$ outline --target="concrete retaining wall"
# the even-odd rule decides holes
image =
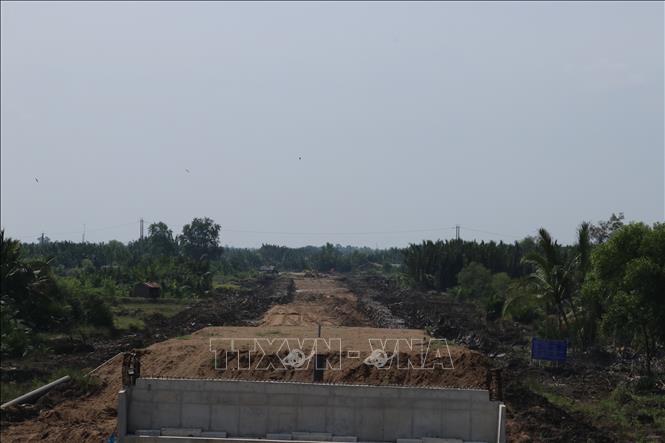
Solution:
[[[481,390],[335,385],[300,383],[221,380],[161,379],[139,378],[135,386],[119,394],[118,428],[120,433],[134,434],[137,430],[169,428],[199,428],[205,431],[224,431],[231,437],[264,438],[268,433],[323,432],[341,436],[357,436],[360,441],[394,441],[400,438],[440,437],[492,443],[505,441],[505,416],[499,425],[500,402],[490,401],[487,391]]]

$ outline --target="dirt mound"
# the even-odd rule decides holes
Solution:
[[[256,281],[250,280],[243,284],[242,289],[229,291],[215,290],[208,299],[202,300],[191,308],[183,311],[168,319],[158,315],[155,316],[146,323],[148,328],[153,334],[160,334],[170,336],[184,335],[208,326],[231,325],[247,325],[252,324],[273,305],[291,302],[295,293],[294,281],[288,277],[264,276]]]
[[[29,361],[4,361],[0,373],[3,379],[18,381],[52,373],[59,367],[93,368],[121,352],[143,347],[170,337],[184,336],[208,325],[250,325],[275,303],[288,303],[293,297],[295,290],[292,280],[288,277],[265,276],[258,279],[248,279],[242,282],[240,289],[229,291],[213,291],[209,298],[201,300],[172,318],[155,315],[146,321],[146,329],[116,338],[98,340],[93,343],[95,351],[54,356],[48,353],[35,354]],[[81,393],[61,395],[59,388],[46,395],[34,405],[13,409],[2,414],[2,441],[101,441],[106,439],[115,426],[116,400],[117,392],[120,388],[119,369],[116,362],[100,369],[96,375],[100,377],[101,387],[99,392],[79,398]]]
[[[293,301],[284,305],[275,305],[265,314],[260,324],[271,326],[282,326],[313,325],[317,324],[337,326],[368,326],[373,323],[364,315],[358,305],[358,299],[355,294],[342,285],[337,278],[329,277],[318,277],[303,275],[294,275],[295,293]]]
[[[430,370],[398,369],[396,364],[382,369],[364,364],[363,360],[371,351],[370,339],[397,340],[423,339],[427,337],[423,330],[328,327],[322,327],[321,336],[326,339],[339,338],[342,345],[343,354],[326,352],[329,363],[338,369],[325,371],[323,382],[383,385],[483,387],[489,363],[481,354],[452,346],[440,354],[452,361],[452,367],[446,364],[447,369],[438,368]],[[313,378],[313,365],[305,369],[263,370],[254,366],[247,370],[239,370],[231,364],[224,370],[215,369],[213,355],[210,349],[210,338],[247,338],[254,337],[273,340],[277,338],[312,338],[318,336],[317,328],[310,326],[282,327],[265,326],[261,327],[222,327],[206,328],[188,336],[156,343],[141,352],[141,370],[143,376],[165,377],[226,378],[254,380],[274,380],[311,382]],[[94,373],[102,383],[98,393],[74,400],[66,400],[51,409],[41,411],[37,418],[12,425],[2,432],[2,442],[51,441],[100,441],[112,433],[116,424],[116,395],[121,386],[121,359],[115,359]],[[416,365],[421,354],[416,350],[405,353],[401,351],[395,359],[405,359],[408,355]],[[442,360],[434,353],[427,353],[426,363],[433,363]],[[351,350],[358,351],[358,357],[351,358],[345,352]],[[270,352],[265,358],[276,358]],[[237,359],[248,357],[238,353]],[[279,356],[284,357],[284,350]]]
[[[588,418],[580,414],[571,414],[561,409],[530,389],[524,382],[529,379],[544,383],[543,377],[554,377],[544,369],[529,367],[528,354],[529,332],[511,323],[486,320],[483,313],[474,305],[443,293],[427,292],[404,288],[394,281],[379,275],[361,274],[346,278],[345,283],[359,296],[360,304],[377,313],[371,318],[378,318],[381,325],[390,325],[395,319],[403,319],[405,326],[412,328],[424,328],[435,337],[444,337],[459,345],[478,350],[490,356],[498,355],[504,359],[493,359],[491,364],[503,367],[504,397],[508,412],[507,431],[508,442],[606,442],[623,440],[610,432],[593,426]],[[599,384],[609,387],[616,385],[608,381],[609,374],[596,370],[587,370],[582,374],[576,372],[565,379],[565,384],[577,388],[569,396],[583,398],[593,395]],[[505,362],[506,356],[513,356],[509,363]]]
[[[108,373],[101,375],[101,384],[97,392],[73,399],[69,397],[52,408],[50,404],[50,400],[45,397],[30,408],[16,409],[8,412],[14,417],[3,417],[3,419],[22,419],[31,418],[36,414],[36,418],[15,424],[3,422],[2,437],[2,442],[27,442],[50,441],[96,442],[105,441],[115,427],[117,411],[116,406],[117,393],[120,388],[120,377],[115,380]]]
[[[361,305],[371,312],[370,317],[375,318],[381,327],[399,327],[403,325],[409,328],[424,328],[436,337],[445,338],[466,347],[489,353],[494,353],[508,349],[515,345],[525,345],[527,341],[523,332],[511,323],[487,322],[484,312],[475,305],[444,293],[432,291],[426,292],[403,287],[394,280],[378,275],[370,274],[362,274],[347,278],[343,281],[359,298]]]
[[[484,385],[488,366],[488,360],[480,354],[458,347],[442,347],[440,353],[441,359],[447,358],[442,366],[448,369],[425,370],[398,368],[398,360],[404,363],[406,356],[403,346],[396,347],[399,339],[401,346],[413,339],[421,340],[429,338],[423,330],[338,327],[323,327],[320,335],[325,340],[339,339],[341,353],[325,352],[329,364],[338,369],[325,371],[324,382],[336,382],[370,384],[394,384],[465,387],[478,387]],[[318,333],[316,327],[263,327],[254,328],[207,328],[194,334],[189,339],[171,340],[156,344],[147,349],[146,354],[142,359],[142,372],[143,376],[174,377],[226,378],[312,381],[313,363],[304,370],[287,369],[267,370],[256,369],[259,359],[255,356],[250,362],[248,353],[241,351],[233,358],[244,359],[242,364],[229,360],[228,369],[222,370],[213,368],[210,340],[219,338],[240,340],[255,337],[262,339],[261,348],[268,356],[277,354],[283,358],[287,352],[282,348],[283,340],[314,339]],[[380,339],[385,345],[385,351],[390,354],[397,349],[399,354],[394,359],[395,364],[391,364],[381,369],[363,364],[363,360],[372,352],[372,346],[378,345]],[[421,349],[416,346],[410,353],[413,365],[420,364]],[[228,348],[223,342],[212,346],[222,355]],[[436,357],[435,349],[427,353],[428,368]],[[307,342],[300,348],[308,355],[311,348]],[[357,357],[349,358],[347,352],[357,352]],[[244,370],[233,369],[238,367],[249,368]]]

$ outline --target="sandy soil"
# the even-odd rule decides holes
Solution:
[[[339,280],[333,277],[318,278],[314,277],[308,277],[302,274],[292,274],[296,289],[294,300],[289,304],[273,306],[263,317],[261,325],[281,326],[286,325],[313,325],[318,324],[340,326],[369,326],[372,322],[358,310],[358,300],[355,294],[341,284]]]
[[[141,376],[204,378],[228,378],[262,380],[312,381],[312,366],[300,371],[293,368],[267,371],[256,369],[257,361],[250,362],[246,354],[239,352],[233,357],[244,362],[248,370],[237,370],[238,365],[231,365],[225,370],[214,369],[214,356],[210,346],[211,339],[249,338],[253,337],[279,344],[281,338],[315,338],[318,334],[318,324],[322,325],[321,338],[340,338],[343,351],[357,351],[358,356],[351,358],[348,353],[324,352],[336,369],[325,371],[324,382],[390,385],[482,387],[485,381],[488,364],[486,358],[479,353],[452,346],[438,349],[447,358],[448,348],[455,369],[438,368],[431,370],[398,369],[396,364],[383,369],[364,364],[363,359],[370,354],[370,339],[418,339],[427,338],[425,331],[414,329],[383,329],[362,327],[370,323],[357,309],[357,297],[333,278],[311,278],[295,276],[297,294],[291,304],[276,305],[267,312],[257,327],[206,327],[187,336],[156,343],[141,351]],[[95,372],[101,383],[100,390],[83,398],[64,401],[52,409],[42,411],[37,418],[21,422],[4,429],[1,436],[3,442],[56,441],[104,441],[116,426],[116,395],[121,386],[121,358],[117,358]],[[287,351],[265,345],[267,358],[284,357]],[[410,354],[417,362],[421,351],[417,348],[400,354],[400,358]],[[441,360],[432,351],[426,359],[431,363]],[[349,323],[361,327],[346,327]]]

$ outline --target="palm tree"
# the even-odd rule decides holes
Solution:
[[[539,251],[530,253],[523,259],[524,263],[532,266],[533,272],[527,276],[523,283],[527,290],[506,302],[504,313],[509,312],[511,305],[525,298],[534,298],[544,305],[545,311],[556,314],[560,333],[570,329],[570,315],[577,322],[579,292],[590,265],[590,256],[589,223],[583,223],[578,230],[578,242],[575,247],[572,254],[567,254],[551,236],[544,227],[539,230],[537,241]]]
[[[566,304],[570,302],[570,268],[566,262],[556,241],[553,241],[547,229],[540,228],[537,242],[541,251],[528,254],[524,259],[525,263],[533,266],[534,270],[527,278],[528,284],[534,291],[537,298],[542,300],[549,312],[556,311],[560,331],[563,323],[568,330],[569,325]]]
[[[19,241],[5,237],[4,230],[0,230],[0,301],[6,310],[10,310],[12,316],[16,316],[33,328],[43,326],[46,321],[51,320],[44,314],[45,308],[54,302],[48,296],[52,285],[49,263],[44,261],[36,261],[26,262],[22,260]]]

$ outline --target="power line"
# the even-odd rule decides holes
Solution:
[[[106,230],[114,229],[131,225],[135,225],[138,221],[135,220],[131,222],[110,226],[95,228],[91,229],[86,227],[84,232],[96,232]],[[46,234],[53,236],[60,235],[80,234],[82,232],[79,230],[75,231],[59,232],[51,232]],[[37,234],[27,235],[13,236],[18,239],[25,238],[40,238],[41,233]]]
[[[455,229],[455,239],[461,239],[461,230],[476,232],[499,237],[520,239],[525,237],[473,228],[458,224],[453,226],[428,228],[422,229],[411,229],[375,231],[319,232],[287,231],[252,230],[228,228],[222,228],[222,232],[239,233],[263,235],[313,236],[346,236],[369,235],[384,235],[435,232],[443,232]],[[132,225],[139,223],[140,235],[144,233],[144,221],[141,217],[141,219],[114,225],[95,228],[85,228],[85,233],[115,229]],[[81,231],[69,231],[65,232],[47,233],[52,236],[74,234],[79,234]],[[43,233],[30,235],[14,236],[19,239],[26,238],[39,239]],[[185,224],[172,224],[170,226],[182,226]]]
[[[509,237],[517,239],[522,239],[526,236],[517,236],[509,234],[506,234],[488,231],[462,226],[463,229],[471,231],[476,232],[503,237]]]
[[[243,233],[262,234],[289,235],[301,235],[305,236],[310,235],[378,235],[390,234],[409,233],[428,232],[445,231],[456,228],[453,225],[452,227],[421,229],[404,230],[384,231],[345,232],[296,232],[274,231],[243,230],[239,229],[222,228],[222,232],[232,232]]]
[[[509,237],[517,239],[521,239],[525,236],[519,236],[471,228],[464,225],[456,225],[452,226],[439,228],[402,230],[386,231],[345,232],[294,232],[272,231],[247,230],[222,228],[222,232],[232,232],[258,234],[293,235],[297,236],[302,235],[304,236],[309,235],[375,235],[408,233],[431,232],[437,232],[455,229],[455,238],[459,240],[461,237],[461,231],[466,230],[501,237]]]

